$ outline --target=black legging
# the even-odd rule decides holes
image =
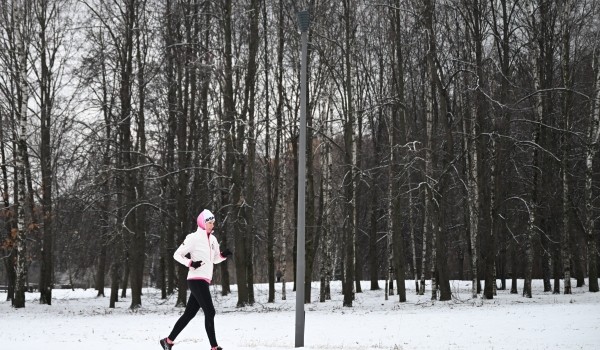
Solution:
[[[216,339],[214,323],[215,312],[209,288],[209,283],[203,280],[188,280],[188,286],[191,292],[185,311],[176,323],[169,337],[173,342],[178,335],[195,316],[201,307],[205,316],[205,327],[211,346],[214,347],[218,345]]]

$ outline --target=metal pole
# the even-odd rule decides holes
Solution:
[[[305,320],[304,301],[305,295],[304,291],[305,279],[305,209],[306,153],[306,126],[307,82],[307,43],[308,39],[307,34],[310,21],[308,12],[307,10],[298,12],[299,27],[301,34],[302,49],[301,70],[300,113],[298,157],[299,164],[298,169],[297,240],[296,289],[296,320],[295,347],[304,347],[304,338]]]

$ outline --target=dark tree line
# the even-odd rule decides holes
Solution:
[[[94,286],[102,297],[109,286],[111,308],[131,290],[131,308],[142,306],[142,286],[160,287],[163,298],[178,291],[177,305],[186,301],[185,269],[172,260],[173,251],[195,227],[195,218],[204,207],[215,211],[220,245],[234,250],[234,258],[220,266],[215,278],[223,294],[231,294],[231,284],[237,284],[238,307],[255,303],[254,283],[269,283],[268,302],[274,302],[277,275],[283,281],[281,296],[285,298],[286,281],[294,280],[297,190],[300,59],[296,12],[304,8],[310,12],[306,168],[306,281],[305,302],[312,301],[310,282],[320,280],[319,301],[330,299],[329,281],[342,280],[345,306],[350,306],[366,279],[374,290],[385,279],[385,293],[406,301],[406,279],[414,280],[414,293],[423,294],[429,282],[433,299],[451,299],[450,279],[471,279],[473,297],[493,298],[497,288],[519,292],[517,279],[523,279],[522,294],[531,298],[531,279],[543,279],[545,292],[572,293],[572,282],[598,292],[600,97],[600,1],[500,0],[273,1],[137,0],[0,0],[0,70],[1,284],[6,284],[14,307],[25,307],[25,290],[36,284],[41,303],[52,304],[52,290],[61,284]]]

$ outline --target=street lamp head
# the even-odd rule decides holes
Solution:
[[[297,14],[300,32],[304,32],[308,31],[310,24],[310,16],[308,11],[306,10],[302,10],[304,11],[299,11]]]

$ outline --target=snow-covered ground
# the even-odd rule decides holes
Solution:
[[[430,301],[430,293],[418,297],[412,289],[407,289],[407,303],[399,303],[396,294],[386,301],[383,291],[369,291],[370,282],[362,282],[364,292],[357,295],[353,308],[342,307],[341,285],[335,281],[332,286],[332,300],[325,303],[314,302],[306,305],[305,349],[596,349],[600,349],[600,293],[588,293],[587,287],[575,288],[572,295],[557,295],[542,292],[542,281],[534,281],[534,296],[530,299],[501,290],[493,300],[471,299],[469,281],[452,281],[454,300],[446,302]],[[103,350],[108,349],[141,350],[161,349],[157,341],[168,334],[183,309],[174,307],[175,297],[161,301],[159,290],[144,289],[143,307],[136,311],[129,310],[129,299],[121,300],[115,309],[108,309],[109,298],[96,298],[93,290],[55,290],[53,306],[38,304],[39,293],[28,293],[26,309],[13,309],[6,300],[6,294],[0,292],[0,349],[39,350]],[[267,285],[257,285],[255,290],[256,304],[250,307],[236,308],[237,296],[235,292],[225,298],[220,295],[218,286],[213,286],[213,299],[217,310],[216,325],[218,341],[225,350],[270,349],[295,349],[295,294],[288,283],[287,300],[281,300],[281,284],[277,285],[276,303],[267,303]],[[203,324],[203,314],[199,314],[177,338],[175,350],[210,350]],[[313,300],[318,300],[318,283],[314,283],[312,294]],[[407,288],[413,287],[413,281],[407,281]],[[518,290],[522,293],[522,280]]]

